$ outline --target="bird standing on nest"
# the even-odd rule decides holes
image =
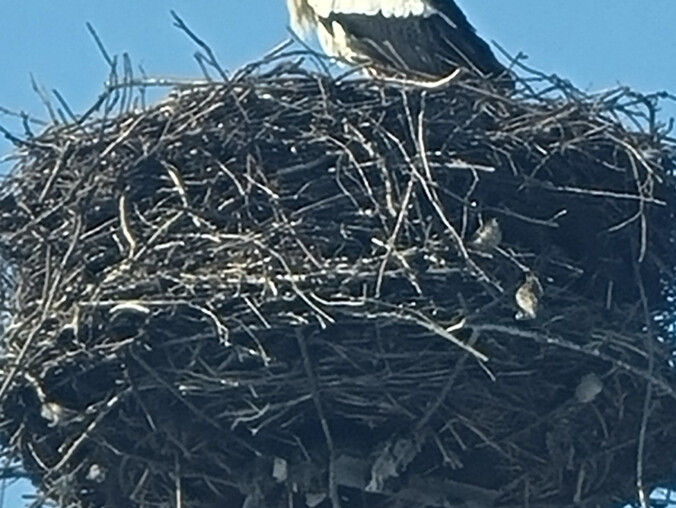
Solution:
[[[502,232],[498,220],[495,218],[491,218],[482,224],[475,232],[470,240],[469,245],[474,248],[485,252],[489,252],[497,248],[502,240]]]
[[[543,293],[543,288],[537,276],[532,272],[527,272],[524,281],[516,291],[515,298],[518,310],[515,316],[516,320],[530,320],[536,318],[541,304],[541,300]]]
[[[323,48],[328,54],[354,64],[365,66],[370,74],[403,77],[425,81],[438,81],[453,75],[462,68],[482,77],[500,78],[508,85],[513,85],[508,72],[497,60],[486,42],[477,36],[475,30],[453,0],[287,0],[292,28],[302,34],[307,34],[314,29]]]

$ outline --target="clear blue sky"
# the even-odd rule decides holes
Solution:
[[[194,44],[172,26],[169,10],[176,10],[192,29],[211,45],[224,67],[231,70],[261,55],[287,37],[285,0],[0,0],[0,106],[44,118],[45,114],[39,100],[30,87],[30,72],[45,89],[57,88],[76,112],[91,105],[102,88],[108,69],[85,27],[86,22],[93,24],[111,54],[126,52],[152,76],[201,77],[193,58]],[[596,90],[623,84],[644,92],[667,90],[676,93],[676,0],[466,0],[457,0],[484,39],[497,41],[512,54],[522,52],[529,55],[529,64],[547,73],[556,73],[584,89]],[[0,124],[20,135],[19,123],[0,113]],[[4,501],[4,507],[12,508],[24,506],[19,499],[11,494]],[[665,105],[662,118],[676,117],[676,104]],[[0,156],[8,154],[11,146],[0,139]],[[0,170],[8,170],[8,164],[0,165]]]

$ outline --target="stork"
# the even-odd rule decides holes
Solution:
[[[429,80],[439,80],[463,68],[485,78],[502,78],[507,82],[512,83],[508,71],[496,58],[486,42],[479,37],[473,27],[453,0],[287,0],[292,29],[301,35],[306,36],[315,30],[320,43],[327,54],[353,64],[365,66],[371,74],[403,76]]]

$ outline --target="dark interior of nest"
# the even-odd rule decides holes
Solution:
[[[560,86],[521,81],[519,94],[507,97],[487,83],[458,81],[436,91],[362,80],[335,80],[286,65],[225,83],[181,89],[156,106],[54,127],[20,145],[20,161],[6,182],[0,208],[0,246],[9,276],[4,288],[11,321],[3,336],[0,433],[11,457],[19,458],[43,494],[63,506],[408,507],[608,507],[637,499],[637,474],[646,491],[675,479],[676,401],[670,291],[674,273],[674,144],[659,126],[627,127],[653,106],[624,90],[603,97],[567,94]]]

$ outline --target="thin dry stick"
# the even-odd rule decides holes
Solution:
[[[649,493],[645,484],[644,473],[644,467],[645,445],[646,435],[650,413],[653,390],[653,383],[647,381],[645,394],[642,409],[642,414],[639,431],[636,468],[636,483],[639,500],[642,508],[650,508],[650,504]],[[640,271],[640,265],[635,261],[634,266],[636,283],[640,293],[642,310],[646,329],[644,342],[648,353],[648,362],[647,373],[652,379],[655,366],[655,345],[656,337],[651,333],[653,326],[653,319],[651,318],[644,286]]]
[[[188,35],[188,37],[194,41],[206,54],[206,62],[214,68],[219,74],[223,81],[229,81],[228,75],[221,67],[213,51],[208,44],[196,35],[178,15],[175,11],[171,10],[170,12],[175,22],[175,26]]]
[[[324,413],[321,400],[318,383],[314,373],[303,333],[297,326],[296,328],[296,338],[301,354],[305,371],[309,381],[313,400],[317,413],[326,441],[329,453],[329,469],[328,476],[329,492],[332,508],[341,508],[340,500],[338,496],[336,476],[336,468],[335,461],[336,457],[334,445],[329,425]]]

